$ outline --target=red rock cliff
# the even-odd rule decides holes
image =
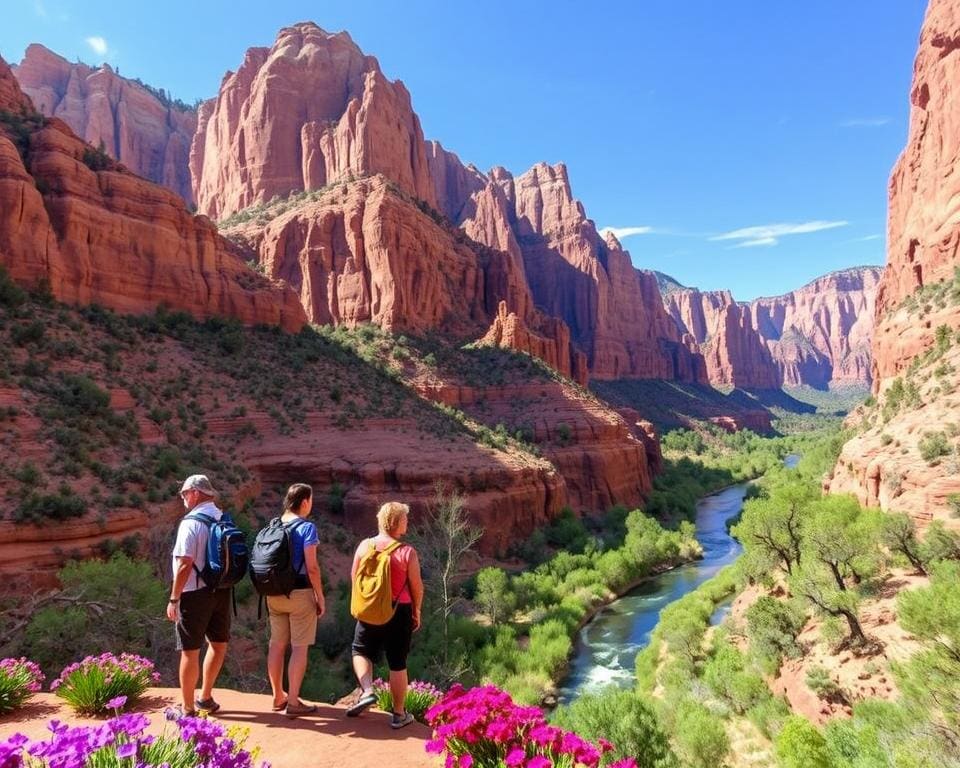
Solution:
[[[517,178],[502,168],[494,168],[485,176],[471,166],[464,167],[454,155],[433,144],[431,148],[431,167],[441,208],[473,238],[511,253],[521,264],[535,305],[549,315],[562,319],[570,329],[574,344],[586,352],[591,377],[604,379],[627,378],[662,378],[706,383],[706,371],[702,357],[693,348],[692,339],[683,337],[662,306],[654,275],[634,268],[629,255],[612,236],[604,240],[573,195],[565,166],[539,164]]]
[[[895,312],[902,302],[920,288],[953,278],[960,261],[960,225],[956,208],[960,186],[960,99],[957,95],[960,82],[960,4],[955,0],[930,0],[921,32],[910,95],[910,119],[907,143],[892,172],[889,184],[888,224],[888,258],[877,296],[873,370],[875,388],[902,371],[913,358],[933,343],[933,332],[938,325],[960,326],[960,311],[951,306],[922,322],[907,312]]]
[[[872,338],[875,299],[880,270],[871,266],[830,273],[797,290],[781,296],[757,299],[747,304],[738,304],[728,291],[702,291],[684,288],[664,291],[664,302],[668,311],[683,332],[691,334],[703,350],[711,383],[749,388],[770,388],[806,385],[823,389],[833,385],[868,385],[870,381],[870,346]]]
[[[12,68],[23,90],[40,112],[49,117],[60,117],[85,141],[96,147],[102,142],[106,152],[137,174],[167,187],[189,202],[193,200],[188,164],[190,146],[197,124],[196,111],[164,102],[141,84],[120,76],[106,64],[96,69],[81,63],[71,63],[39,44],[31,44],[18,66]]]
[[[374,57],[364,55],[345,31],[331,35],[312,23],[301,23],[282,29],[271,48],[250,48],[237,73],[227,72],[215,102],[202,117],[192,151],[193,187],[200,211],[219,219],[242,209],[294,191],[318,189],[337,181],[381,172],[407,193],[436,207],[436,200],[420,123],[412,108],[409,94],[401,82],[387,80]]]
[[[178,195],[133,175],[80,140],[64,122],[35,114],[4,61],[0,58],[0,110],[9,113],[18,130],[0,128],[0,261],[16,281],[31,285],[46,280],[55,298],[77,304],[95,303],[124,312],[142,313],[164,304],[200,317],[222,315],[237,318],[244,322],[278,324],[290,330],[300,329],[306,317],[290,288],[273,284],[246,267],[207,219],[190,215]]]

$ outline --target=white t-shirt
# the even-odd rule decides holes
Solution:
[[[196,570],[202,571],[206,563],[206,551],[209,534],[209,529],[202,521],[182,518],[178,525],[177,534],[172,554],[173,572],[177,570],[177,557],[193,557],[193,565],[197,569],[191,568],[191,573],[184,587],[183,592],[195,591],[205,585],[197,574]],[[201,513],[219,522],[222,513],[212,500],[198,505],[186,514],[190,515]]]

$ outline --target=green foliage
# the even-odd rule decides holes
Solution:
[[[634,757],[640,765],[652,768],[667,768],[676,765],[676,759],[672,752],[666,735],[653,709],[635,692],[610,688],[597,695],[581,695],[569,705],[558,708],[552,719],[554,724],[596,743],[600,738],[605,739],[615,745],[607,760],[616,760]]]
[[[783,657],[791,657],[800,653],[795,639],[805,623],[805,616],[796,604],[765,595],[759,598],[746,612],[747,629],[751,647],[759,656],[772,660],[774,668],[778,668]]]
[[[34,613],[29,622],[20,643],[21,652],[36,661],[49,676],[59,671],[67,662],[108,651],[118,654],[128,652],[155,658],[165,651],[170,653],[169,628],[163,613],[167,594],[163,584],[155,578],[149,565],[118,554],[106,562],[93,560],[69,563],[60,573],[62,589],[52,602]]]
[[[729,739],[721,719],[702,705],[687,698],[679,704],[675,715],[676,721],[674,732],[674,740],[678,754],[693,768],[715,768],[723,764],[730,747]]]
[[[921,557],[924,563],[931,563],[943,560],[960,560],[960,533],[946,528],[942,520],[934,520],[929,525],[925,533],[921,547]]]
[[[934,432],[926,432],[919,442],[919,450],[922,458],[929,464],[936,464],[941,457],[948,454],[951,450],[950,445],[944,432],[940,431]]]
[[[916,526],[913,520],[908,515],[901,513],[889,513],[882,517],[881,541],[891,552],[898,553],[904,556],[912,566],[924,574],[924,558],[921,545],[917,539]]]
[[[804,718],[795,715],[787,720],[776,740],[776,755],[779,768],[832,768],[830,755],[826,741],[816,728]]]
[[[99,171],[106,170],[112,167],[113,161],[106,152],[102,140],[98,147],[94,148],[90,146],[85,147],[83,152],[82,159],[83,163],[92,171]]]
[[[475,601],[482,612],[488,616],[494,624],[511,618],[516,607],[517,599],[510,587],[509,578],[501,568],[489,567],[481,570],[477,575]]]
[[[843,690],[832,678],[828,670],[822,666],[815,665],[809,668],[805,679],[806,685],[821,698],[833,701],[846,701],[846,696]]]
[[[719,643],[704,665],[702,677],[715,694],[726,700],[736,714],[742,714],[770,695],[766,684],[762,676],[749,669],[746,656],[735,647],[727,643]]]

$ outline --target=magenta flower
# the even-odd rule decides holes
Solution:
[[[127,701],[127,696],[121,695],[113,698],[106,702],[106,708],[108,709],[117,710],[121,709],[126,705]]]

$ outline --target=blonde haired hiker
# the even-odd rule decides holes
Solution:
[[[389,680],[393,704],[391,728],[402,728],[415,720],[404,705],[408,682],[407,661],[413,632],[420,628],[423,587],[417,554],[413,547],[401,540],[407,531],[409,510],[408,505],[397,502],[386,502],[377,512],[378,534],[361,542],[356,550],[351,571],[352,585],[351,611],[357,621],[352,647],[353,667],[361,689],[360,699],[346,711],[347,716],[354,717],[376,702],[373,687],[374,666],[384,651],[390,671]]]

